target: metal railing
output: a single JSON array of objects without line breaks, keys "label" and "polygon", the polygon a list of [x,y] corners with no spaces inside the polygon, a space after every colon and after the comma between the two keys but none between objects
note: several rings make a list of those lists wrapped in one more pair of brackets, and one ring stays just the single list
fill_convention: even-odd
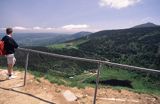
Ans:
[{"label": "metal railing", "polygon": [[137,70],[148,71],[146,72],[150,71],[148,72],[160,73],[160,70],[156,70],[147,68],[138,67],[124,64],[113,63],[113,62],[99,60],[91,59],[76,57],[63,55],[51,53],[41,51],[29,49],[22,48],[18,48],[18,50],[27,52],[26,59],[25,69],[24,80],[24,87],[26,84],[26,80],[27,74],[26,76],[28,66],[29,54],[31,52],[41,54],[52,56],[54,57],[67,59],[81,61],[90,62],[95,63],[99,65],[97,72],[96,81],[95,91],[94,93],[93,104],[96,104],[97,91],[98,87],[99,81],[100,70],[102,66],[102,64],[105,64],[112,67],[127,69]]}]

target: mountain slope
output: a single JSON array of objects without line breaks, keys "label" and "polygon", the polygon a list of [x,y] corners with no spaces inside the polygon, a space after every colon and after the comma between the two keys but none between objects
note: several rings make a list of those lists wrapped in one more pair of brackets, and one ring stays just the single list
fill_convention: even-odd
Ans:
[{"label": "mountain slope", "polygon": [[[100,59],[104,60],[108,59],[113,62],[122,63],[138,66],[156,69],[160,70],[160,26],[155,26],[157,27],[143,28],[135,28],[116,30],[106,30],[94,33],[76,40],[70,41],[64,45],[62,45],[67,47],[65,51],[65,47],[63,47],[63,53],[62,50],[60,54],[63,54],[68,53],[67,55],[71,55],[73,55],[71,51],[71,50],[73,51],[73,49],[70,49],[67,48],[69,43],[69,47],[73,47],[71,46],[77,47],[76,49],[77,55],[79,54],[82,56],[92,58]],[[81,41],[80,44],[74,45],[78,42],[76,41]],[[59,53],[58,48],[55,52]],[[68,52],[69,50],[70,54]]]},{"label": "mountain slope", "polygon": [[147,67],[151,68],[160,69],[160,27],[153,27],[149,28],[135,28],[129,29],[117,30],[103,31],[95,33],[89,36],[89,41],[80,45],[79,44],[79,49],[90,52],[94,52],[94,53],[102,56],[114,62],[123,63],[140,66]]},{"label": "mountain slope", "polygon": [[86,36],[93,33],[89,32],[85,32],[84,31],[76,33],[71,36],[73,38],[71,39],[76,39]]}]

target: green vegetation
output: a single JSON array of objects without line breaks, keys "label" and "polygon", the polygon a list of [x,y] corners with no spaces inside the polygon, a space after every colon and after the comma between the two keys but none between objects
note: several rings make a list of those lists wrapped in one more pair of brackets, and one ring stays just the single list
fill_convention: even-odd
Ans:
[{"label": "green vegetation", "polygon": [[[82,38],[61,44],[54,45],[48,48],[51,50],[55,53],[68,55],[96,59],[105,60],[109,60],[112,62],[126,64],[143,67],[156,69],[159,70],[160,68],[160,27],[156,26],[158,27],[142,28],[135,28],[120,30],[115,30],[101,31]],[[78,42],[81,41],[83,42]]]},{"label": "green vegetation", "polygon": [[[160,78],[158,78],[158,75],[152,76],[152,75],[148,73],[148,74],[141,72],[141,75],[140,72],[126,70],[113,68],[107,67],[105,66],[101,69],[100,74],[100,85],[101,87],[105,87],[112,86],[113,90],[114,89],[125,89],[136,92],[140,93],[144,93],[160,95],[160,84],[159,82]],[[44,74],[44,73],[37,71],[29,71],[36,76],[36,79],[40,78],[38,77],[43,77],[49,80],[50,82],[55,83],[59,85],[71,86],[72,87],[84,88],[87,86],[95,87],[95,83],[92,83],[93,81],[95,82],[96,78],[96,74],[92,73],[87,71],[78,75],[77,75],[70,77],[65,74],[61,73],[53,72],[54,71],[50,72]],[[101,83],[101,81],[109,80],[113,79],[124,81],[128,80],[126,81],[132,82],[130,83],[132,87],[132,88],[125,86],[119,85],[113,86],[109,83],[103,84],[105,83]]]},{"label": "green vegetation", "polygon": [[[112,86],[111,88],[116,89],[125,89],[136,92],[141,93],[155,94],[159,96],[160,94],[160,84],[159,80],[160,80],[158,73],[157,75],[155,74],[153,75],[149,73],[139,72],[135,71],[125,70],[116,68],[106,67],[108,66],[103,66],[100,72],[100,85],[101,87],[105,87]],[[92,73],[88,71],[84,71],[83,73],[71,76],[62,72],[59,72],[51,70],[47,71],[47,73],[41,72],[38,70],[29,69],[28,71],[35,76],[35,79],[39,82],[40,82],[39,78],[42,77],[49,80],[51,83],[55,83],[59,85],[71,86],[72,87],[84,88],[87,86],[95,87],[95,83],[92,82],[95,82],[96,78],[96,73]],[[101,81],[108,81],[112,79],[114,79],[122,81],[129,81],[132,87],[131,89],[128,85],[126,86],[118,85],[118,84],[115,86],[111,84],[113,83],[101,83]],[[15,67],[14,70],[24,71],[24,68],[21,68]],[[1,69],[5,68],[7,67],[4,67]]]},{"label": "green vegetation", "polygon": [[[159,79],[158,74],[153,75],[148,73],[140,72],[125,70],[114,68],[106,67],[106,66],[102,68],[100,72],[100,81],[102,81],[114,79],[127,82],[131,82],[132,83],[128,83],[132,86],[132,88],[128,88],[131,87],[127,84],[125,83],[123,84],[128,85],[124,87],[120,85],[116,85],[114,88],[116,88],[125,89],[123,88],[137,92],[144,93],[155,94],[160,95],[160,81],[159,83],[160,77]],[[89,83],[93,81],[95,81],[96,77],[94,76],[92,77],[91,77],[85,80],[85,82]],[[106,83],[105,86],[107,85],[111,85],[113,87],[112,84],[114,83]],[[103,86],[104,88],[104,83]]]},{"label": "green vegetation", "polygon": [[88,41],[89,40],[76,40],[78,41],[73,41],[65,43],[58,44],[50,45],[49,44],[48,48],[53,49],[78,49],[78,45],[82,44]]},{"label": "green vegetation", "polygon": [[92,55],[98,55],[102,57],[106,58],[113,62],[122,63],[138,66],[156,69],[159,70],[160,68],[160,27],[153,27],[151,28],[139,28],[119,30],[101,31],[90,35],[89,41],[85,43],[79,45],[79,50],[84,51],[90,53],[92,53]]},{"label": "green vegetation", "polygon": [[32,70],[28,71],[33,74],[34,76],[35,74],[35,79],[39,79],[37,78],[43,77],[47,79],[52,83],[55,83],[59,85],[71,86],[72,87],[84,88],[87,84],[81,82],[81,80],[85,78],[86,77],[81,77],[81,75],[73,76],[73,78],[68,76],[69,75],[63,74],[65,73],[61,73],[53,72],[54,71],[46,73],[45,74],[41,72],[37,71],[30,71]]}]

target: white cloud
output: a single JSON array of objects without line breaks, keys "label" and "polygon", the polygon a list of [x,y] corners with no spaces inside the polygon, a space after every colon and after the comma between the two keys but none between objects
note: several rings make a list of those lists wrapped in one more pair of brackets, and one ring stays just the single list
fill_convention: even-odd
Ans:
[{"label": "white cloud", "polygon": [[48,30],[55,30],[57,28],[48,27],[44,29]]},{"label": "white cloud", "polygon": [[27,30],[29,29],[24,27],[18,26],[13,27],[14,30]]},{"label": "white cloud", "polygon": [[38,31],[51,31],[56,29],[57,28],[49,27],[44,27],[46,28],[37,26],[35,27],[34,27],[31,29]]},{"label": "white cloud", "polygon": [[[46,27],[38,26],[28,27],[16,26],[12,27],[15,32],[72,32],[87,31],[98,31],[94,29],[96,28],[94,28],[86,24],[80,24],[74,25],[76,24],[71,24],[69,25],[65,25],[58,27]],[[1,27],[0,30],[3,31],[7,28]]]},{"label": "white cloud", "polygon": [[75,25],[72,24],[68,25],[62,26],[62,28],[67,30],[78,29],[84,29],[89,28],[89,25],[83,24]]},{"label": "white cloud", "polygon": [[142,0],[100,0],[99,5],[103,7],[105,6],[109,6],[113,8],[119,9],[127,7],[135,4],[141,1]]},{"label": "white cloud", "polygon": [[38,26],[37,27],[33,27],[33,30],[41,30],[44,29]]}]

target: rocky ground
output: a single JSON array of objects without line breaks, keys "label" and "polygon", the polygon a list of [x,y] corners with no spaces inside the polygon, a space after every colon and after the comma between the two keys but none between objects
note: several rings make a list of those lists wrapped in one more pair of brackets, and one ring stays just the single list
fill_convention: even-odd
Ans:
[{"label": "rocky ground", "polygon": [[[17,77],[17,78],[9,80],[7,80],[6,70],[0,70],[0,104],[92,104],[93,102],[94,88],[88,87],[84,89],[80,89],[76,88],[68,87],[61,85],[53,84],[43,78],[37,80],[34,76],[28,73],[27,74],[27,81],[26,86],[23,86],[23,76],[24,76],[23,72],[16,71],[15,73]],[[100,88],[102,89],[98,89],[97,99],[97,103],[95,104],[160,104],[160,97],[153,95],[141,94],[132,92],[125,90],[114,90],[110,88]]]}]

